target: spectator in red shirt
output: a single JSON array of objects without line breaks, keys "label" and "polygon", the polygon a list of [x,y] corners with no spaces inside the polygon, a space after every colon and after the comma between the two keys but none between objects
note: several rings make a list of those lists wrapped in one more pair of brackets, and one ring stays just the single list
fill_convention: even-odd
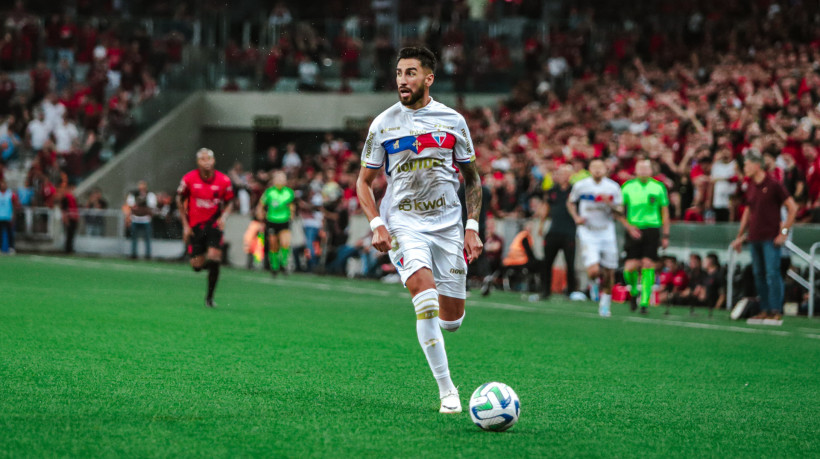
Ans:
[{"label": "spectator in red shirt", "polygon": [[45,61],[39,60],[34,70],[30,70],[30,75],[32,91],[32,96],[29,102],[29,106],[35,104],[41,101],[49,91],[51,82],[52,74],[46,65]]},{"label": "spectator in red shirt", "polygon": [[264,69],[265,80],[266,86],[271,87],[275,86],[279,78],[282,56],[281,52],[279,51],[278,47],[274,46],[271,49],[266,59]]},{"label": "spectator in red shirt", "polygon": [[[784,290],[783,281],[780,271],[780,255],[781,247],[786,241],[797,212],[797,207],[793,198],[789,196],[784,186],[769,175],[764,168],[765,160],[754,149],[745,159],[743,169],[749,180],[745,194],[747,206],[743,213],[737,238],[732,243],[732,247],[739,253],[744,242],[749,242],[756,287],[760,300],[762,312],[754,318],[765,319],[782,320],[782,311]],[[787,210],[786,220],[781,222],[781,208],[784,204]]]},{"label": "spectator in red shirt", "polygon": [[3,37],[3,39],[0,43],[0,70],[5,71],[10,71],[14,70],[15,64],[15,45],[12,33],[10,32],[6,32]]},{"label": "spectator in red shirt", "polygon": [[77,43],[78,29],[73,19],[70,15],[66,14],[64,17],[59,29],[59,39],[58,60],[66,59],[70,65],[74,65],[75,50]]},{"label": "spectator in red shirt", "polygon": [[820,159],[817,148],[816,146],[809,144],[808,145],[804,144],[803,153],[808,162],[808,167],[806,173],[806,180],[808,191],[808,198],[810,206],[820,198]]},{"label": "spectator in red shirt", "polygon": [[0,73],[0,116],[4,116],[10,113],[10,104],[16,90],[16,85],[13,80],[10,79],[7,73]]},{"label": "spectator in red shirt", "polygon": [[62,20],[59,14],[54,14],[45,22],[45,45],[46,59],[48,63],[53,64],[57,62],[57,49],[60,43],[60,33],[62,22]]},{"label": "spectator in red shirt", "polygon": [[78,45],[77,62],[85,64],[90,64],[93,60],[93,51],[97,44],[98,33],[91,23],[86,23],[79,32],[78,41]]}]

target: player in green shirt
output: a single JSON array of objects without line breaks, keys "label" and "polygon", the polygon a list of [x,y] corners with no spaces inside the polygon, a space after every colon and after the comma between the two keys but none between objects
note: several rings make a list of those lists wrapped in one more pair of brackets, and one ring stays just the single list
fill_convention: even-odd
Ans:
[{"label": "player in green shirt", "polygon": [[625,240],[626,259],[624,267],[624,278],[630,288],[632,310],[637,309],[637,286],[639,275],[638,270],[640,266],[641,291],[640,300],[641,314],[646,314],[655,280],[655,264],[658,258],[658,247],[668,248],[670,226],[668,209],[669,203],[668,195],[665,185],[651,177],[653,170],[650,160],[641,160],[636,163],[635,172],[637,177],[623,184],[622,189],[624,204],[624,215],[620,219],[626,231]]},{"label": "player in green shirt", "polygon": [[292,216],[294,196],[294,191],[286,186],[287,178],[285,173],[281,171],[275,171],[270,182],[272,186],[265,190],[256,208],[257,217],[265,222],[265,232],[267,236],[269,266],[272,273],[275,277],[280,270],[284,271],[287,267],[290,250],[290,242],[291,236],[289,224]]}]

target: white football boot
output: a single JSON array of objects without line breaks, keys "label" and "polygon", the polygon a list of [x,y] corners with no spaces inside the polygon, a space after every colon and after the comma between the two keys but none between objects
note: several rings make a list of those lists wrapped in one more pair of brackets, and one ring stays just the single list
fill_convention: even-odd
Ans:
[{"label": "white football boot", "polygon": [[462,412],[462,408],[457,389],[453,389],[441,398],[441,406],[439,412],[445,414],[456,414]]}]

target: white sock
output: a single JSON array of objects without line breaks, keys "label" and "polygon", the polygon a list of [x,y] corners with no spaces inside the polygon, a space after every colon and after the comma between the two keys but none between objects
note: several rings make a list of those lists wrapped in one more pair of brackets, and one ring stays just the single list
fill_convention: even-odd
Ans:
[{"label": "white sock", "polygon": [[444,343],[443,335],[439,326],[438,312],[439,308],[438,295],[436,289],[428,289],[418,294],[412,299],[417,317],[417,331],[418,339],[433,374],[439,386],[440,396],[443,396],[455,388],[450,377],[448,363]]},{"label": "white sock", "polygon": [[607,293],[601,293],[600,296],[600,301],[599,303],[600,307],[605,308],[609,308],[611,304],[611,294]]}]

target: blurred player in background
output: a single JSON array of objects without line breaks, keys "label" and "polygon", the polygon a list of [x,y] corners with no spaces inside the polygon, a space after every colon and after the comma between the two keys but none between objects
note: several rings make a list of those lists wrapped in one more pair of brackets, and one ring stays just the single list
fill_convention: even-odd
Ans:
[{"label": "blurred player in background", "polygon": [[286,186],[288,176],[282,171],[275,171],[271,180],[271,187],[267,188],[260,199],[256,209],[257,218],[265,222],[265,231],[267,239],[269,267],[272,274],[276,276],[280,270],[286,272],[289,258],[291,237],[290,222],[293,212],[295,194],[293,190]]},{"label": "blurred player in background", "polygon": [[622,221],[626,230],[625,239],[626,259],[624,269],[624,278],[630,289],[632,310],[637,309],[638,277],[638,268],[641,267],[640,278],[641,285],[640,296],[641,314],[646,314],[655,280],[655,264],[658,259],[658,247],[668,248],[670,230],[669,201],[667,191],[664,184],[652,178],[652,164],[648,159],[636,162],[635,170],[636,178],[626,182],[622,187],[625,211]]},{"label": "blurred player in background", "polygon": [[184,174],[177,191],[177,203],[183,227],[183,240],[187,243],[192,268],[198,272],[206,268],[208,269],[208,288],[205,303],[206,307],[215,307],[213,296],[218,279],[222,257],[223,235],[225,223],[232,209],[234,194],[231,182],[227,175],[215,170],[215,160],[213,151],[203,147],[196,153],[197,169]]},{"label": "blurred player in background", "polygon": [[[471,138],[464,118],[454,110],[432,99],[428,90],[435,80],[436,58],[429,49],[410,47],[399,51],[396,68],[399,102],[380,114],[372,123],[362,155],[362,166],[357,184],[358,198],[374,232],[373,246],[381,252],[388,252],[412,298],[417,318],[417,336],[439,388],[440,413],[459,413],[462,409],[457,389],[451,380],[441,327],[452,332],[458,329],[464,318],[467,265],[477,259],[483,248],[478,232],[482,198],[482,190]],[[389,185],[378,209],[375,202],[373,184],[383,166]],[[462,223],[458,194],[460,169],[465,182],[465,199],[468,215],[466,231]]]},{"label": "blurred player in background", "polygon": [[614,272],[618,266],[619,258],[615,228],[615,217],[621,211],[622,199],[620,186],[614,181],[606,177],[607,167],[602,159],[593,159],[589,166],[590,177],[584,178],[574,184],[568,198],[567,209],[577,225],[577,232],[581,246],[583,262],[591,283],[600,282],[599,316],[606,317],[611,316],[611,289],[614,282]]}]

